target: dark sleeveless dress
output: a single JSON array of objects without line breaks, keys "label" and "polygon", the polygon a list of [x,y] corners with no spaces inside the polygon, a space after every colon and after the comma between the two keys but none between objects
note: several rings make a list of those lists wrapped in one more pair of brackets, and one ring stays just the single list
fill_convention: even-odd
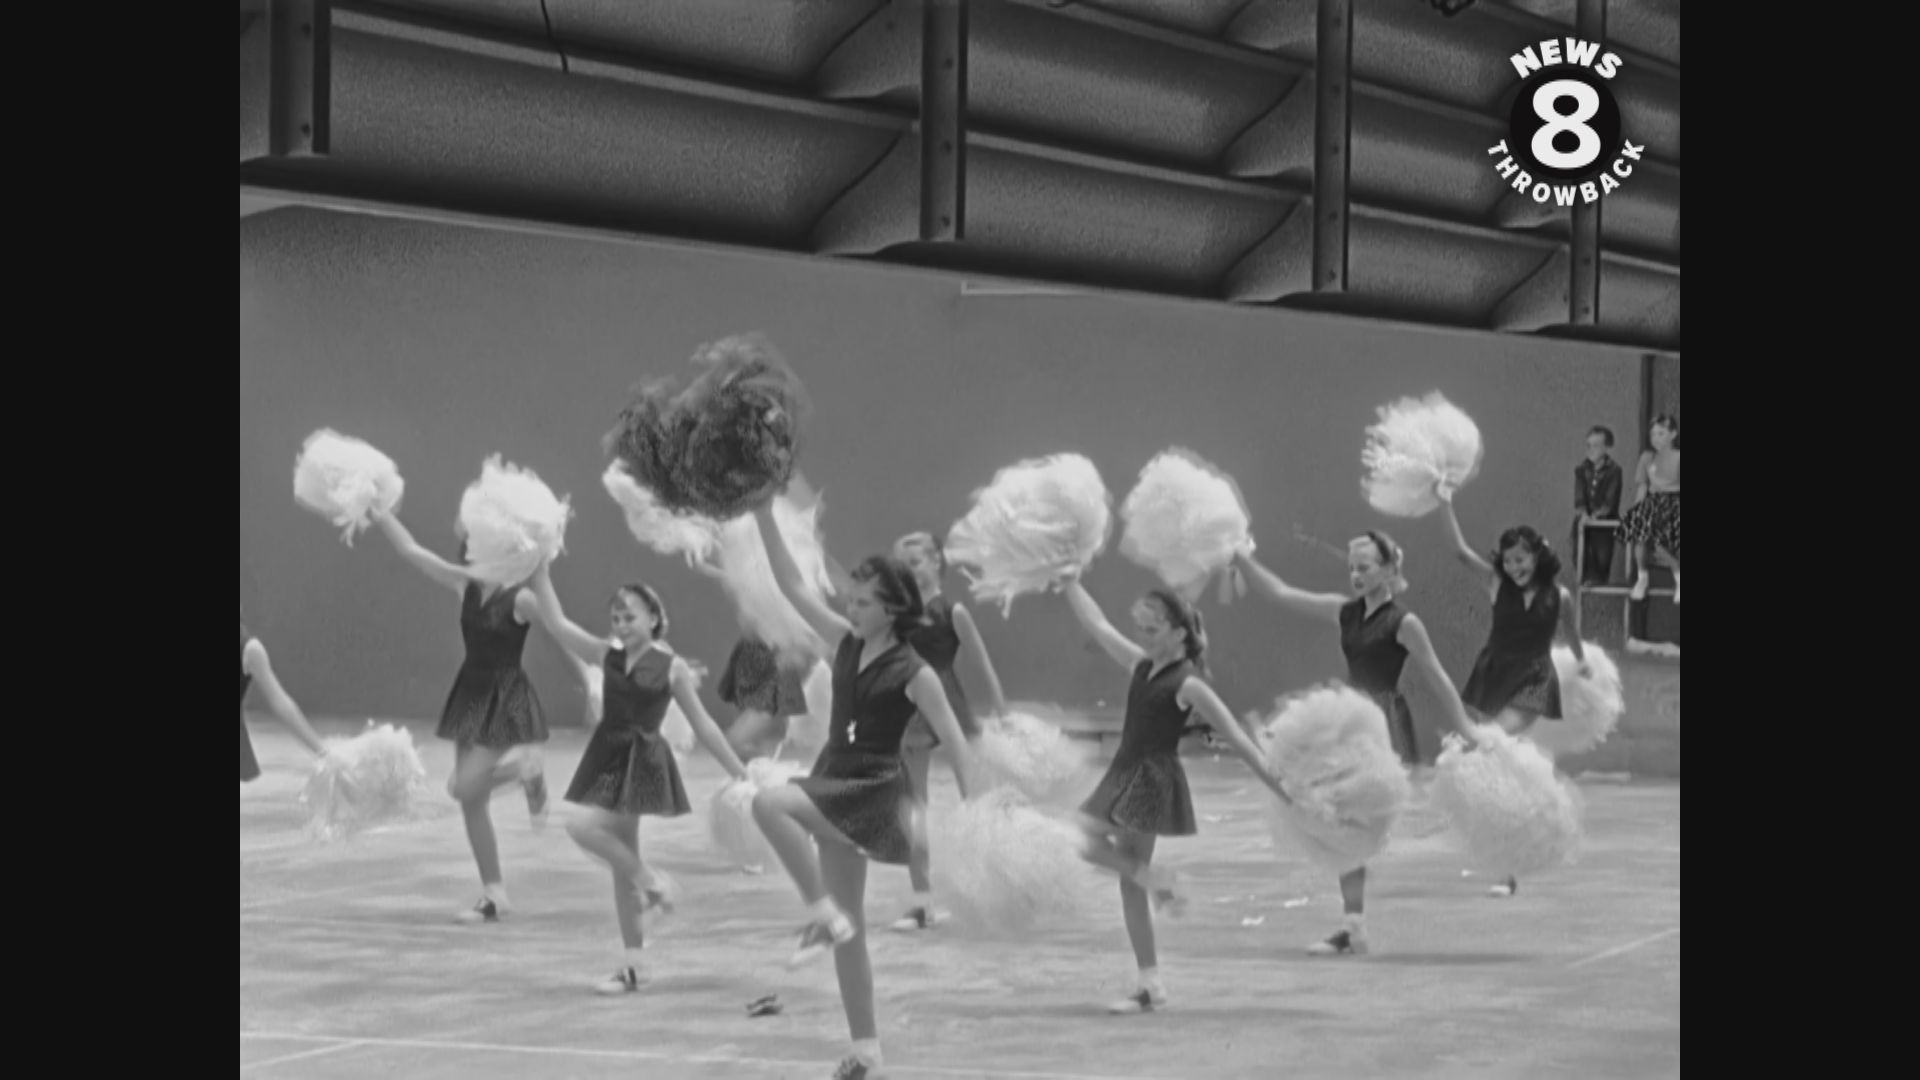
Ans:
[{"label": "dark sleeveless dress", "polygon": [[[962,643],[953,623],[953,602],[942,594],[925,603],[928,622],[908,635],[909,646],[938,674],[948,702],[966,738],[972,739],[981,732],[979,721],[973,714],[956,674],[955,666]],[[905,745],[919,747],[937,747],[941,741],[925,717],[916,713],[905,738]]]},{"label": "dark sleeveless dress", "polygon": [[483,600],[481,585],[469,582],[464,593],[460,623],[467,654],[445,704],[436,737],[498,750],[548,740],[548,728],[543,708],[520,662],[529,626],[514,620],[514,599],[521,587],[502,588],[492,598]]},{"label": "dark sleeveless dress", "polygon": [[775,717],[802,715],[808,711],[804,693],[805,670],[797,670],[781,662],[775,649],[756,637],[742,637],[734,647],[715,690],[720,700],[741,710],[754,709]]},{"label": "dark sleeveless dress", "polygon": [[903,866],[909,861],[912,790],[900,754],[902,737],[917,709],[905,690],[925,663],[905,641],[896,642],[860,671],[862,641],[851,633],[841,640],[832,665],[833,702],[828,740],[807,777],[793,779],[828,820],[873,862]]},{"label": "dark sleeveless dress", "polygon": [[1080,809],[1087,815],[1134,831],[1159,836],[1190,836],[1198,833],[1188,781],[1179,757],[1179,746],[1191,710],[1179,706],[1176,695],[1193,670],[1191,662],[1182,658],[1151,677],[1152,659],[1144,659],[1136,665],[1129,690],[1121,742],[1106,773]]},{"label": "dark sleeveless dress", "polygon": [[674,655],[656,647],[644,650],[628,674],[628,655],[623,648],[609,649],[604,661],[603,718],[592,734],[564,799],[569,802],[624,814],[672,817],[688,814],[692,810],[670,746],[660,731],[672,700],[670,673]]},{"label": "dark sleeveless dress", "polygon": [[1398,686],[1409,652],[1398,640],[1398,632],[1408,612],[1395,601],[1390,599],[1368,616],[1363,597],[1345,603],[1339,611],[1340,644],[1349,666],[1349,685],[1373,698],[1386,715],[1391,742],[1402,761],[1410,765],[1419,763],[1418,743],[1410,709]]},{"label": "dark sleeveless dress", "polygon": [[240,782],[248,782],[260,776],[261,772],[246,726],[244,705],[252,680],[245,667],[244,655],[251,636],[241,623],[240,632],[241,667],[240,674]]},{"label": "dark sleeveless dress", "polygon": [[1560,688],[1551,652],[1560,619],[1561,597],[1558,586],[1540,589],[1530,610],[1526,605],[1522,590],[1501,576],[1493,607],[1492,626],[1487,644],[1480,653],[1461,696],[1464,704],[1490,719],[1509,708],[1531,713],[1542,719],[1557,720],[1562,717]]}]

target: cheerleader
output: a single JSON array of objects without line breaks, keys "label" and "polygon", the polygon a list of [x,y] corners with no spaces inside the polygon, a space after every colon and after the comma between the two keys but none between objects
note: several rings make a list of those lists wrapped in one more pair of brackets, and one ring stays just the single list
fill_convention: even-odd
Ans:
[{"label": "cheerleader", "polygon": [[735,780],[746,777],[745,770],[700,702],[690,666],[667,646],[668,617],[659,595],[643,584],[622,585],[610,600],[612,640],[593,637],[565,616],[544,561],[531,581],[543,626],[570,656],[586,664],[601,665],[603,719],[593,731],[565,800],[587,809],[587,815],[569,820],[568,832],[585,852],[607,863],[613,871],[615,907],[625,951],[621,967],[595,989],[603,995],[631,994],[652,978],[643,956],[645,919],[671,911],[668,881],[645,864],[638,845],[641,816],[678,817],[691,811],[671,747],[660,730],[670,704],[677,702],[703,745]]},{"label": "cheerleader", "polygon": [[528,628],[539,616],[536,598],[520,584],[488,588],[464,569],[421,547],[394,514],[375,511],[374,520],[404,560],[463,598],[459,621],[467,653],[443,709],[436,736],[456,743],[455,768],[449,780],[448,793],[459,802],[484,891],[473,908],[457,916],[460,923],[496,923],[509,909],[489,806],[493,790],[517,781],[523,785],[535,829],[545,827],[549,800],[538,746],[549,738],[543,708],[520,662]]},{"label": "cheerleader", "polygon": [[[1563,630],[1583,677],[1592,674],[1573,623],[1575,599],[1556,579],[1561,563],[1550,545],[1530,526],[1518,526],[1501,533],[1490,561],[1468,546],[1454,512],[1451,490],[1440,488],[1441,508],[1458,559],[1481,576],[1492,600],[1492,624],[1488,638],[1459,697],[1484,722],[1496,723],[1511,734],[1520,735],[1541,720],[1556,722],[1561,719],[1561,688],[1551,654],[1557,633]],[[1517,881],[1511,878],[1490,890],[1495,897],[1510,897],[1517,889]]]},{"label": "cheerleader", "polygon": [[1673,568],[1675,605],[1680,605],[1680,503],[1681,469],[1680,431],[1677,417],[1664,413],[1654,420],[1649,436],[1654,448],[1641,454],[1636,472],[1635,502],[1622,520],[1622,535],[1633,547],[1637,576],[1629,598],[1644,601],[1650,586],[1650,568],[1655,548],[1668,554]]},{"label": "cheerleader", "polygon": [[901,760],[901,740],[917,710],[952,751],[964,794],[974,789],[975,767],[938,675],[909,646],[905,637],[926,618],[917,583],[907,567],[889,556],[870,556],[847,575],[845,616],[833,611],[803,587],[801,572],[767,506],[756,511],[776,575],[793,605],[820,636],[814,646],[824,655],[827,640],[838,640],[832,654],[833,702],[828,741],[808,776],[758,793],[753,804],[755,818],[796,884],[811,917],[788,964],[793,967],[832,951],[853,1047],[834,1074],[835,1080],[865,1080],[881,1070],[871,967],[865,938],[864,897],[868,862],[907,864],[911,849],[912,789]]},{"label": "cheerleader", "polygon": [[[1438,659],[1422,622],[1395,599],[1406,590],[1401,549],[1382,532],[1370,531],[1348,542],[1350,597],[1332,593],[1311,593],[1289,585],[1243,550],[1236,555],[1236,565],[1261,593],[1289,611],[1335,625],[1348,666],[1348,681],[1354,689],[1372,696],[1385,714],[1396,752],[1410,768],[1420,763],[1410,708],[1399,688],[1404,667],[1410,658],[1442,703],[1455,727],[1470,738],[1469,721],[1460,700]],[[1344,927],[1325,940],[1307,948],[1310,955],[1321,956],[1364,954],[1369,950],[1365,924],[1365,866],[1340,876]]]},{"label": "cheerleader", "polygon": [[1131,672],[1122,739],[1107,772],[1080,809],[1087,836],[1086,859],[1118,874],[1125,922],[1139,971],[1137,991],[1107,1007],[1113,1014],[1146,1012],[1165,1005],[1168,999],[1158,972],[1152,909],[1166,907],[1177,916],[1185,907],[1185,896],[1176,876],[1150,866],[1157,838],[1193,836],[1197,831],[1188,782],[1179,757],[1179,745],[1189,717],[1196,711],[1281,799],[1292,801],[1276,780],[1267,773],[1258,750],[1204,679],[1206,639],[1199,612],[1171,591],[1154,588],[1134,603],[1131,613],[1139,645],[1114,628],[1075,575],[1063,587],[1078,622],[1119,665]]},{"label": "cheerleader", "polygon": [[[948,567],[939,541],[927,532],[914,532],[895,542],[894,556],[911,570],[923,598],[928,621],[909,632],[908,643],[935,671],[964,736],[971,741],[980,735],[980,727],[956,674],[956,662],[963,653],[973,658],[982,672],[996,716],[1007,712],[1002,689],[977,627],[967,609],[942,594],[942,579]],[[914,906],[891,928],[906,933],[932,928],[937,918],[932,902],[927,821],[931,757],[940,742],[923,714],[911,720],[901,746],[917,812],[908,870],[914,894]]]},{"label": "cheerleader", "polygon": [[265,646],[249,632],[242,618],[240,625],[240,782],[247,783],[259,777],[261,772],[245,722],[245,702],[250,688],[257,680],[272,711],[315,756],[324,756],[326,752],[321,740],[308,723],[299,707],[281,685],[272,668]]}]

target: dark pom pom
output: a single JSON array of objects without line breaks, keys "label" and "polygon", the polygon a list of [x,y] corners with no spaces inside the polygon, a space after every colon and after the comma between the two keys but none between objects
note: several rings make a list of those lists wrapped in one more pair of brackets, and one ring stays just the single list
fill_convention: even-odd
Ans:
[{"label": "dark pom pom", "polygon": [[674,394],[670,380],[643,384],[604,441],[606,452],[622,461],[636,481],[649,488],[664,506],[725,521],[756,509],[784,488],[795,467],[808,402],[798,378],[764,335],[737,335],[700,348],[692,360],[704,369],[686,389]]}]

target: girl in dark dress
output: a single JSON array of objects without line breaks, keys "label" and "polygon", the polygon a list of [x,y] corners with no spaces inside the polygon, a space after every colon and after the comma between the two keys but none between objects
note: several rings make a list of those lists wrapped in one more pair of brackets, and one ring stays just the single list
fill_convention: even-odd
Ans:
[{"label": "girl in dark dress", "polygon": [[[940,542],[928,532],[916,532],[896,540],[894,554],[913,574],[924,601],[928,621],[910,632],[907,640],[917,654],[936,671],[962,732],[969,740],[979,737],[980,727],[957,676],[956,663],[962,654],[972,657],[982,673],[995,715],[1006,713],[1003,692],[979,632],[967,608],[943,595],[941,585],[947,566]],[[913,718],[901,746],[917,810],[908,869],[914,893],[914,905],[891,929],[906,932],[930,929],[938,918],[932,902],[927,821],[931,757],[940,742],[923,715]]]},{"label": "girl in dark dress", "polygon": [[447,790],[459,802],[483,887],[483,897],[457,920],[471,924],[496,922],[509,908],[489,806],[493,790],[517,781],[523,785],[535,828],[544,827],[549,800],[538,747],[549,738],[544,710],[520,662],[528,628],[539,616],[536,598],[520,584],[491,589],[473,577],[465,567],[448,562],[420,545],[394,514],[376,511],[372,516],[401,557],[432,580],[462,596],[460,626],[467,653],[446,702],[436,735],[456,744],[455,766]]},{"label": "girl in dark dress", "polygon": [[[1383,533],[1371,531],[1349,542],[1348,559],[1351,596],[1329,593],[1311,593],[1289,585],[1243,550],[1235,562],[1258,591],[1289,611],[1325,622],[1338,630],[1351,687],[1374,698],[1388,718],[1389,733],[1403,762],[1412,768],[1420,763],[1410,709],[1399,688],[1405,665],[1410,658],[1447,710],[1453,726],[1470,738],[1469,720],[1419,618],[1399,604],[1396,595],[1406,590],[1401,549]],[[1344,918],[1344,928],[1308,949],[1311,955],[1365,954],[1368,950],[1364,910],[1367,870],[1363,866],[1340,876]]]},{"label": "girl in dark dress", "polygon": [[1290,798],[1265,768],[1260,753],[1203,677],[1206,640],[1199,613],[1173,592],[1154,588],[1134,603],[1131,613],[1139,644],[1113,627],[1076,576],[1062,587],[1077,619],[1108,655],[1131,675],[1121,742],[1103,778],[1081,808],[1088,861],[1118,874],[1124,918],[1139,970],[1138,989],[1107,1008],[1114,1013],[1146,1012],[1166,1004],[1168,997],[1158,974],[1152,908],[1170,905],[1176,915],[1186,904],[1176,876],[1150,866],[1157,838],[1193,836],[1197,831],[1188,782],[1179,757],[1179,744],[1190,716],[1196,711],[1283,801]]},{"label": "girl in dark dress", "polygon": [[570,655],[603,668],[602,718],[589,740],[565,799],[586,808],[586,814],[568,822],[569,835],[589,854],[607,863],[613,871],[616,914],[625,949],[622,965],[596,991],[610,995],[634,992],[652,978],[643,957],[644,921],[649,913],[671,911],[666,877],[651,870],[640,855],[639,830],[641,816],[678,817],[691,810],[672,750],[660,729],[671,703],[678,703],[700,741],[733,778],[745,778],[746,771],[701,703],[689,665],[665,645],[669,619],[656,592],[641,584],[622,585],[611,600],[612,640],[593,637],[565,616],[544,562],[532,581],[544,627]]},{"label": "girl in dark dress", "polygon": [[[1451,491],[1441,489],[1443,515],[1460,561],[1483,577],[1493,604],[1492,627],[1460,697],[1485,722],[1496,723],[1511,734],[1520,735],[1540,721],[1557,722],[1561,719],[1561,689],[1551,653],[1557,635],[1562,629],[1584,676],[1591,674],[1573,619],[1575,599],[1555,580],[1561,563],[1549,544],[1530,526],[1513,527],[1501,534],[1490,561],[1467,545],[1453,509]],[[1512,896],[1518,885],[1512,878],[1492,889],[1493,896]]]},{"label": "girl in dark dress", "polygon": [[758,793],[753,806],[756,820],[793,879],[811,916],[789,965],[797,965],[831,951],[853,1043],[852,1053],[841,1062],[834,1080],[863,1080],[881,1069],[871,966],[864,932],[864,896],[868,861],[901,866],[909,861],[913,799],[901,756],[901,740],[916,711],[925,716],[956,758],[963,796],[974,789],[975,766],[938,676],[907,644],[904,636],[925,619],[922,601],[911,572],[895,559],[874,555],[854,568],[845,587],[846,615],[834,612],[802,586],[802,575],[767,506],[756,511],[774,570],[784,592],[820,638],[814,647],[832,659],[833,701],[828,741],[808,776]]},{"label": "girl in dark dress", "polygon": [[1656,549],[1669,557],[1674,576],[1673,602],[1679,606],[1681,545],[1680,519],[1681,459],[1679,421],[1669,413],[1656,417],[1648,434],[1653,448],[1642,453],[1636,471],[1635,501],[1622,520],[1621,535],[1632,547],[1637,574],[1629,599],[1644,600],[1649,592],[1651,566]]},{"label": "girl in dark dress", "polygon": [[257,680],[271,710],[316,756],[324,756],[326,751],[319,737],[310,726],[298,706],[277,680],[264,645],[250,634],[243,620],[240,624],[240,781],[246,784],[262,774],[245,724],[245,702],[250,688]]}]

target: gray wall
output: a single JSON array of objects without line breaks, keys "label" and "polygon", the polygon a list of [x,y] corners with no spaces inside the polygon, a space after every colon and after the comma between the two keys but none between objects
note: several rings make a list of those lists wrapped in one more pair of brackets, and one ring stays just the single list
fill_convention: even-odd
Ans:
[{"label": "gray wall", "polygon": [[[817,403],[804,470],[825,491],[829,548],[848,563],[912,528],[946,529],[996,468],[1028,456],[1074,450],[1094,459],[1118,501],[1155,451],[1184,444],[1234,474],[1250,502],[1263,559],[1298,585],[1344,590],[1343,561],[1292,539],[1295,526],[1337,545],[1361,529],[1385,525],[1410,551],[1411,605],[1427,621],[1446,667],[1461,682],[1488,628],[1487,599],[1445,552],[1437,520],[1383,520],[1359,495],[1359,450],[1377,404],[1439,388],[1479,422],[1488,450],[1482,473],[1456,504],[1476,546],[1511,524],[1532,523],[1563,543],[1570,519],[1572,472],[1588,425],[1606,422],[1621,436],[1615,456],[1629,468],[1638,449],[1639,354],[1624,349],[1203,305],[1093,297],[964,298],[955,280],[859,266],[540,237],[290,209],[241,220],[241,604],[292,693],[317,715],[435,716],[461,656],[456,600],[406,568],[377,534],[344,548],[333,529],[292,501],[291,468],[303,437],[324,425],[367,439],[398,461],[409,488],[401,514],[420,539],[451,557],[458,500],[485,455],[498,450],[572,496],[578,512],[555,582],[575,620],[597,628],[612,585],[636,577],[656,585],[672,609],[677,647],[719,668],[737,630],[720,594],[681,565],[637,547],[601,486],[599,441],[635,379],[684,369],[695,345],[735,331],[766,330],[793,361]],[[1207,602],[1216,684],[1235,712],[1265,707],[1277,693],[1345,672],[1334,634],[1251,599],[1226,608]],[[1078,633],[1061,598],[1019,600],[1010,621],[974,605],[1009,696],[1118,706],[1126,679]],[[552,645],[536,633],[528,646],[530,670],[556,721],[578,716],[580,699]],[[1113,552],[1092,569],[1088,585],[1117,622],[1149,576]],[[1413,700],[1430,745],[1432,711],[1417,688]]]}]

